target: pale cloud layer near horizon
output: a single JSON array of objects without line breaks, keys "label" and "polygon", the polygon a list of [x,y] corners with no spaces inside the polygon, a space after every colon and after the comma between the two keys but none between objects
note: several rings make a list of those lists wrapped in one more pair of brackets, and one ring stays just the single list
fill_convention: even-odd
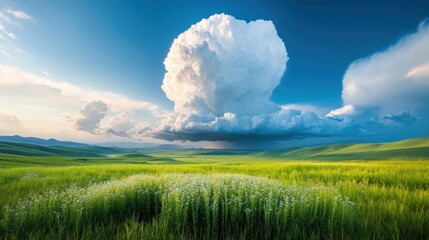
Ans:
[{"label": "pale cloud layer near horizon", "polygon": [[[0,70],[0,112],[3,116],[0,120],[0,134],[12,134],[16,126],[12,128],[11,118],[24,127],[15,133],[20,134],[42,136],[46,137],[63,135],[83,141],[87,138],[91,138],[90,134],[84,133],[98,134],[102,129],[120,125],[117,115],[122,116],[126,113],[127,116],[133,116],[142,124],[149,124],[165,115],[167,111],[152,103],[134,100],[122,95],[112,92],[104,92],[63,82],[53,80],[46,76],[40,76],[9,66],[1,65]],[[90,107],[92,102],[99,102],[106,106],[105,115],[95,120],[93,111],[98,111],[97,106],[85,109],[85,105]],[[99,139],[107,140],[107,138],[99,137]],[[106,132],[100,135],[110,135]]]}]

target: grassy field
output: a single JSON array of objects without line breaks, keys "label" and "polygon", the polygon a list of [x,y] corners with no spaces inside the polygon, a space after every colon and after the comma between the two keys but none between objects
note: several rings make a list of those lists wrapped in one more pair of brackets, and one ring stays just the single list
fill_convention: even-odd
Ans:
[{"label": "grassy field", "polygon": [[[197,150],[176,152],[132,153],[113,155],[107,157],[23,156],[8,154],[0,154],[0,239],[264,239],[429,239],[429,156],[425,154],[428,138],[381,145],[332,145],[317,150],[313,148],[257,153],[249,152]],[[364,157],[365,147],[371,153],[377,153],[381,160],[361,159],[340,159],[341,155],[359,153]],[[306,157],[291,159],[291,151],[299,151]],[[390,157],[391,152],[397,150],[403,154],[397,159]],[[318,156],[337,154],[333,161]],[[380,155],[382,151],[387,151],[385,156]]]}]

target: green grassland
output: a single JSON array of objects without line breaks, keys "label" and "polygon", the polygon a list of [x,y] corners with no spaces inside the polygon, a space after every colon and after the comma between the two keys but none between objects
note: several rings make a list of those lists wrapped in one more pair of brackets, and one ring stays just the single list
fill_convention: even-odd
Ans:
[{"label": "green grassland", "polygon": [[27,156],[56,156],[79,157],[104,157],[105,155],[118,154],[122,153],[125,151],[120,149],[114,148],[93,146],[83,147],[70,147],[60,146],[50,147],[35,145],[33,144],[21,143],[1,142],[0,140],[0,153]]},{"label": "green grassland", "polygon": [[[17,145],[24,154],[0,151],[0,239],[429,239],[429,137],[384,144],[342,144],[262,152],[222,150],[188,150],[172,152],[123,152],[119,148],[110,153],[104,149],[94,149],[96,156],[84,154],[86,150],[73,149],[80,154],[67,155],[70,149],[42,150],[51,154],[40,155],[40,148],[29,145]],[[3,144],[3,149],[9,149]]]}]

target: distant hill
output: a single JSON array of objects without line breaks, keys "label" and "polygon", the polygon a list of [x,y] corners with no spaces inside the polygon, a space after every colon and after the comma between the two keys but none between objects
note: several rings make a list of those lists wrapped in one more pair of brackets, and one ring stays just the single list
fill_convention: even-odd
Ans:
[{"label": "distant hill", "polygon": [[113,159],[120,160],[124,163],[159,163],[166,163],[173,164],[180,163],[180,161],[178,161],[172,158],[164,157],[155,157],[150,155],[138,153],[126,153],[128,154],[116,155],[118,156],[113,156]]},{"label": "distant hill", "polygon": [[429,137],[423,138],[415,138],[396,142],[384,143],[347,143],[319,146],[293,148],[282,150],[268,151],[257,153],[257,155],[276,158],[295,159],[334,160],[373,160],[396,159],[429,159]]},{"label": "distant hill", "polygon": [[172,144],[160,144],[162,145],[157,145],[152,147],[148,147],[144,148],[144,150],[148,150],[165,151],[175,151],[184,150],[185,148],[181,146]]},{"label": "distant hill", "polygon": [[158,146],[158,145],[153,143],[127,142],[106,142],[102,143],[99,143],[95,144],[95,145],[103,147],[114,147],[128,149],[135,149],[148,148],[152,148]]},{"label": "distant hill", "polygon": [[68,141],[59,141],[55,139],[51,138],[52,139],[44,139],[33,137],[24,137],[17,135],[13,135],[15,136],[0,136],[0,141],[5,142],[17,143],[21,143],[32,144],[42,146],[57,146],[78,147],[87,147],[91,145],[86,144]]},{"label": "distant hill", "polygon": [[184,149],[179,151],[175,151],[176,155],[186,156],[190,156],[194,155],[205,156],[203,155],[210,156],[214,156],[219,155],[223,156],[232,155],[248,155],[254,153],[259,153],[260,151],[243,150],[227,149],[209,149],[200,148],[196,149]]},{"label": "distant hill", "polygon": [[[76,157],[103,157],[109,155],[123,155],[129,158],[135,159],[135,155],[141,158],[149,159],[145,154],[169,153],[170,158],[188,156],[206,156],[213,155],[234,156],[245,155],[270,159],[300,160],[366,160],[407,159],[429,159],[429,137],[410,139],[396,142],[382,143],[345,143],[319,146],[301,147],[269,151],[249,151],[225,149],[186,149],[178,145],[169,144],[152,146],[153,147],[133,148],[103,147],[72,142],[66,142],[53,139],[46,140],[32,137],[9,136],[7,137],[0,137],[0,154],[9,154],[25,156],[53,156]],[[4,139],[8,139],[7,143]]]},{"label": "distant hill", "polygon": [[125,151],[121,149],[95,146],[87,145],[77,147],[71,146],[43,146],[32,144],[25,143],[7,142],[0,142],[0,153],[7,154],[19,155],[28,156],[56,156],[79,157],[102,157],[107,155],[118,154],[124,153]]},{"label": "distant hill", "polygon": [[133,150],[160,151],[174,151],[186,149],[183,147],[178,145],[172,144],[162,144],[160,145],[152,143],[128,142],[106,142],[104,143],[99,143],[95,144],[98,146],[109,147],[114,147]]},{"label": "distant hill", "polygon": [[44,139],[33,137],[24,137],[16,135],[14,136],[0,136],[0,153],[28,156],[57,156],[80,157],[100,157],[110,155],[128,153],[134,151],[154,152],[165,151],[179,151],[185,149],[179,145],[169,144],[165,144],[159,145],[151,143],[121,142],[102,143],[96,145],[92,145],[68,141],[59,141],[55,139]]}]

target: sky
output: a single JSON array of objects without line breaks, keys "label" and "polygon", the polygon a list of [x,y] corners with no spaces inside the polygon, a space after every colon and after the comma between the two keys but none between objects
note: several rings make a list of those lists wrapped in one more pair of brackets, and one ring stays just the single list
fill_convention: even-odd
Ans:
[{"label": "sky", "polygon": [[0,2],[0,134],[33,136],[94,143],[110,141],[136,141],[162,143],[170,142],[192,146],[215,147],[278,147],[350,141],[389,141],[429,135],[428,119],[429,113],[429,3],[425,1],[239,1],[204,0],[192,1],[111,1],[34,1],[6,0]]}]

